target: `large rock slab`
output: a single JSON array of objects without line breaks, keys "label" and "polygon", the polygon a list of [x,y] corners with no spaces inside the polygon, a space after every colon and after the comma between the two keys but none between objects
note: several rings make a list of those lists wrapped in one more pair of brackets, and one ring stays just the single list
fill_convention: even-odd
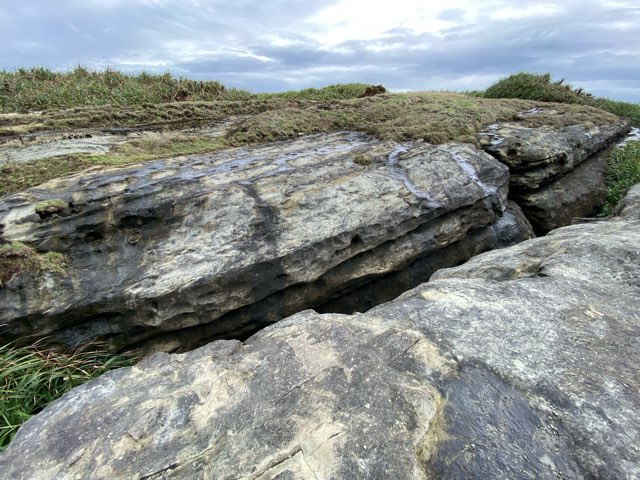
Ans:
[{"label": "large rock slab", "polygon": [[[399,145],[354,133],[339,133],[185,158],[168,159],[122,168],[95,171],[58,179],[0,200],[0,240],[25,242],[41,251],[59,251],[68,257],[67,276],[18,274],[0,289],[0,321],[5,339],[47,337],[47,341],[70,346],[90,340],[101,340],[111,348],[173,349],[201,344],[208,339],[242,335],[302,309],[323,304],[345,285],[396,271],[419,258],[431,254],[465,238],[468,232],[495,224],[506,208],[508,169],[484,152],[465,144],[432,145],[416,142]],[[63,206],[57,211],[36,213],[38,202],[53,200]]]},{"label": "large rock slab", "polygon": [[532,192],[524,192],[512,195],[525,212],[537,235],[543,235],[554,229],[571,224],[574,218],[583,217],[594,217],[598,212],[604,201],[611,149],[606,149],[584,161],[555,181]]},{"label": "large rock slab", "polygon": [[219,341],[182,355],[157,354],[132,367],[112,372],[71,391],[26,423],[0,458],[0,477],[9,479],[133,478],[208,479],[496,478],[637,478],[640,474],[640,426],[636,420],[640,405],[640,250],[640,220],[630,217],[565,227],[544,238],[529,240],[507,249],[485,253],[459,267],[438,271],[429,282],[367,313],[350,316],[305,311],[260,332],[245,342]]},{"label": "large rock slab", "polygon": [[[508,166],[511,173],[510,182],[511,192],[516,193],[523,191],[534,191],[560,177],[591,156],[607,146],[630,130],[628,121],[621,119],[617,122],[601,125],[595,125],[588,123],[579,123],[561,127],[550,125],[544,125],[532,127],[516,122],[497,123],[478,133],[477,137],[483,149]],[[554,110],[535,109],[523,117],[542,115],[552,122],[554,117],[561,117],[563,114]]]},{"label": "large rock slab", "polygon": [[599,125],[595,125],[585,120],[572,122],[572,117],[563,112],[549,108],[523,112],[519,117],[520,121],[494,124],[476,135],[483,149],[508,166],[510,170],[510,197],[519,204],[539,235],[559,227],[571,224],[572,218],[594,215],[603,203],[603,194],[610,152],[604,149],[629,130],[629,124],[625,119]]}]

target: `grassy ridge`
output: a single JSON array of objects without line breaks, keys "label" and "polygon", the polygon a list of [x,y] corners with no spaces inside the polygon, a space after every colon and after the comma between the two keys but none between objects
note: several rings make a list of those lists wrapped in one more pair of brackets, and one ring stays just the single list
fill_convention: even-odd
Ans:
[{"label": "grassy ridge", "polygon": [[[386,140],[402,141],[420,139],[436,144],[454,140],[475,143],[475,132],[484,126],[495,122],[512,120],[520,111],[534,107],[540,103],[515,99],[493,100],[456,94],[436,93],[382,95],[374,97],[324,101],[286,98],[280,95],[240,102],[221,101],[213,102],[185,102],[116,108],[109,106],[76,108],[65,112],[53,111],[37,115],[0,115],[0,129],[16,132],[35,131],[42,129],[93,128],[149,124],[175,128],[194,122],[212,122],[235,118],[221,137],[187,136],[170,132],[143,139],[135,139],[115,147],[106,154],[98,155],[75,154],[23,163],[11,163],[0,165],[3,180],[0,184],[0,196],[37,185],[47,180],[100,165],[121,165],[159,158],[216,151],[222,149],[295,137],[303,133],[316,133],[340,130],[356,130],[366,132]],[[607,124],[615,120],[613,115],[582,105],[559,106],[573,113],[572,117]]]},{"label": "grassy ridge", "polygon": [[120,106],[190,100],[243,99],[251,95],[247,92],[227,89],[218,82],[212,81],[202,82],[181,78],[174,78],[169,74],[155,75],[143,73],[134,76],[108,69],[98,72],[79,67],[71,71],[59,73],[43,68],[19,69],[15,71],[0,71],[0,112],[25,112],[36,110],[67,108],[80,106],[113,105]]},{"label": "grassy ridge", "polygon": [[640,127],[640,104],[636,104],[595,97],[589,93],[564,83],[563,79],[559,81],[551,81],[551,74],[537,74],[521,72],[500,80],[482,92],[474,92],[474,94],[488,98],[517,98],[547,102],[553,102],[586,105],[602,109],[620,116],[629,118],[633,126]]},{"label": "grassy ridge", "polygon": [[289,100],[301,99],[312,100],[336,100],[348,98],[356,98],[363,94],[368,85],[355,83],[351,84],[334,85],[320,89],[310,89],[272,94],[253,94],[245,90],[229,89],[217,81],[197,81],[181,77],[177,79],[168,73],[160,74],[151,74],[143,72],[137,75],[128,75],[114,70],[92,71],[79,67],[67,72],[53,72],[44,68],[37,67],[29,69],[19,69],[15,71],[0,71],[0,113],[40,111],[45,110],[108,105],[120,107],[173,102],[232,101],[263,100],[273,98]]}]

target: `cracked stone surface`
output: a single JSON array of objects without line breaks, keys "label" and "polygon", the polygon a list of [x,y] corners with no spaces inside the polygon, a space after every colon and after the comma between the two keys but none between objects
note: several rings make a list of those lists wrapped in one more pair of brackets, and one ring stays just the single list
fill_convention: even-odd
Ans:
[{"label": "cracked stone surface", "polygon": [[[495,225],[507,207],[508,168],[472,145],[452,143],[438,146],[417,142],[401,144],[383,142],[361,134],[345,132],[302,137],[298,139],[204,155],[159,160],[133,166],[92,171],[57,179],[0,200],[0,240],[25,242],[41,251],[60,251],[68,257],[67,275],[15,275],[0,291],[0,321],[3,338],[44,337],[53,344],[70,346],[97,339],[113,349],[136,348],[167,351],[201,345],[209,339],[242,335],[305,308],[321,305],[349,286],[399,270],[413,262],[463,240],[469,232]],[[51,216],[36,215],[34,206],[41,201],[54,199],[68,206]],[[365,167],[353,161],[356,155],[366,155],[371,163]],[[486,249],[500,242],[489,234]],[[467,260],[456,253],[452,265]]]},{"label": "cracked stone surface", "polygon": [[640,225],[636,186],[619,218],[561,228],[542,238],[528,240],[510,248],[481,254],[462,266],[438,271],[431,281],[365,313],[351,316],[304,311],[261,331],[245,342],[219,340],[186,354],[156,354],[133,367],[113,371],[71,391],[26,423],[0,458],[0,478],[15,479],[135,478],[140,479],[286,479],[471,478],[475,479],[632,478],[640,477],[640,426],[636,420],[640,405]]}]

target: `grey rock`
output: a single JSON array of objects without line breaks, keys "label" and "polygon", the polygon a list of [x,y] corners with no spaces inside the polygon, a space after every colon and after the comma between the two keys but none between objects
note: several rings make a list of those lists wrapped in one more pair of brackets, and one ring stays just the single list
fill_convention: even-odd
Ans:
[{"label": "grey rock", "polygon": [[346,313],[363,312],[375,306],[393,299],[410,289],[429,280],[432,274],[440,269],[461,264],[477,254],[490,250],[507,247],[528,239],[535,237],[534,229],[515,202],[508,201],[506,210],[495,223],[487,227],[471,231],[462,239],[430,254],[414,259],[404,265],[399,265],[399,270],[380,276],[374,280],[366,278],[344,283],[331,300],[313,309],[322,313]]},{"label": "grey rock", "polygon": [[[68,256],[67,276],[18,274],[0,289],[0,322],[4,339],[46,337],[50,344],[70,346],[96,339],[115,350],[133,347],[165,351],[200,345],[213,338],[248,335],[259,327],[306,308],[324,304],[345,286],[379,277],[464,239],[468,233],[494,224],[506,208],[508,168],[469,144],[433,145],[417,142],[400,145],[353,133],[335,133],[200,156],[159,160],[128,167],[93,171],[58,179],[0,200],[0,241],[22,241],[42,251],[59,251]],[[69,205],[61,213],[48,216],[35,214],[34,207],[39,201],[57,199]],[[367,155],[370,165],[364,166],[353,161],[357,155]]]},{"label": "grey rock", "polygon": [[558,128],[551,126],[528,127],[518,123],[501,123],[492,125],[477,134],[477,138],[484,149],[509,167],[511,173],[510,182],[510,189],[513,194],[523,191],[534,191],[558,178],[626,133],[630,129],[628,121],[622,119],[615,123],[598,126],[581,123]]},{"label": "grey rock", "polygon": [[640,184],[637,184],[631,188],[626,195],[621,201],[619,206],[620,210],[620,218],[640,220]]},{"label": "grey rock", "polygon": [[[234,341],[219,341],[184,355],[156,354],[134,367],[108,373],[98,380],[79,387],[26,424],[7,451],[0,456],[0,475],[3,479],[40,478],[144,479],[177,478],[193,479],[374,478],[421,478],[418,457],[428,458],[430,425],[437,419],[443,398],[426,380],[430,375],[452,369],[450,360],[440,358],[435,347],[418,332],[369,324],[338,315],[323,316],[307,311],[262,331],[244,345]],[[115,408],[105,406],[117,397]],[[13,455],[21,450],[22,462]]]},{"label": "grey rock", "polygon": [[606,149],[584,161],[555,181],[532,192],[524,192],[512,196],[525,213],[538,235],[543,235],[554,229],[571,224],[573,218],[595,216],[604,202],[609,159],[611,155],[611,149]]},{"label": "grey rock", "polygon": [[260,332],[245,342],[219,341],[182,355],[157,354],[132,367],[112,372],[71,391],[26,423],[0,458],[0,477],[15,479],[127,478],[170,479],[261,479],[444,478],[503,479],[590,478],[619,479],[640,477],[640,426],[636,420],[640,405],[640,249],[640,221],[631,214],[640,207],[629,204],[626,217],[566,227],[506,249],[483,253],[462,266],[441,270],[428,282],[364,314],[349,316],[304,311]]}]

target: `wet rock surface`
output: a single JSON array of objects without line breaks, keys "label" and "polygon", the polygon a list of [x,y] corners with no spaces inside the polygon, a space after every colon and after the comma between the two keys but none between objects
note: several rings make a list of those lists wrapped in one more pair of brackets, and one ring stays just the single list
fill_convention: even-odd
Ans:
[{"label": "wet rock surface", "polygon": [[[98,339],[114,350],[133,347],[164,351],[204,344],[208,339],[243,335],[301,309],[322,305],[345,288],[399,270],[421,258],[464,240],[468,233],[493,225],[501,218],[506,207],[508,169],[487,154],[467,144],[430,145],[418,142],[397,145],[352,132],[304,137],[300,139],[206,155],[160,160],[123,168],[92,171],[55,180],[5,198],[0,203],[0,234],[3,241],[22,241],[42,251],[60,251],[68,257],[67,276],[18,274],[0,290],[0,317],[4,338],[45,337],[53,344],[69,346]],[[35,206],[44,200],[67,206],[44,218],[36,213]],[[368,165],[357,164],[353,158],[366,155]],[[467,259],[458,254],[457,264]],[[476,246],[470,254],[485,248]]]},{"label": "wet rock surface", "polygon": [[640,225],[635,187],[620,219],[570,226],[502,250],[485,253],[458,267],[438,271],[432,280],[367,313],[350,316],[305,311],[261,331],[245,342],[218,341],[183,355],[156,354],[133,367],[114,371],[71,391],[25,424],[0,459],[1,478],[284,479],[413,478],[635,478],[640,476],[640,426],[636,420],[640,406],[639,347],[640,332]]}]

